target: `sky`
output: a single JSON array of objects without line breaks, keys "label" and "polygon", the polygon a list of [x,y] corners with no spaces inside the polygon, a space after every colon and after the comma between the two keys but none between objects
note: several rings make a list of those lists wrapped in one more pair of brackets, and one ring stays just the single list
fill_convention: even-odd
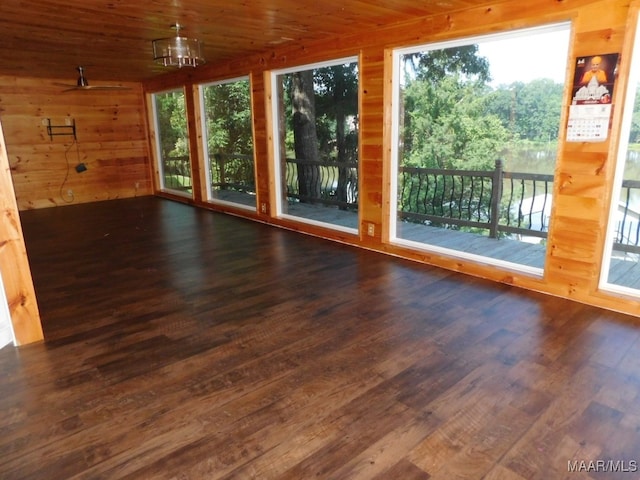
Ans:
[{"label": "sky", "polygon": [[550,78],[558,83],[564,83],[567,73],[569,29],[561,31],[554,31],[518,37],[479,42],[479,54],[488,58],[490,65],[490,70],[493,80],[491,85],[509,84],[516,81],[527,82],[534,79],[543,78]]}]

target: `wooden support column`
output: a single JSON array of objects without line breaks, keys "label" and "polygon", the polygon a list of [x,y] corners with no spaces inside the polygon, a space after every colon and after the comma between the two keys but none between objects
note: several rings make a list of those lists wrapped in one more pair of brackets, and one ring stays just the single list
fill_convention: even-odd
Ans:
[{"label": "wooden support column", "polygon": [[14,333],[18,346],[43,340],[43,333],[29,264],[10,170],[4,135],[0,123],[0,193],[0,208],[2,215],[0,222],[0,267],[12,322]]},{"label": "wooden support column", "polygon": [[204,168],[207,163],[206,152],[202,151],[203,139],[206,134],[205,118],[201,116],[200,94],[198,86],[190,83],[185,86],[185,99],[187,111],[192,112],[187,118],[189,135],[189,149],[191,168],[192,185],[194,201],[200,203],[207,201],[207,176]]}]

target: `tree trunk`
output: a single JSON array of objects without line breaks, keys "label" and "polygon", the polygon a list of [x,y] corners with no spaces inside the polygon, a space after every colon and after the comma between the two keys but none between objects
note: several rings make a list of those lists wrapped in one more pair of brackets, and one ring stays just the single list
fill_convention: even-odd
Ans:
[{"label": "tree trunk", "polygon": [[[336,127],[336,142],[338,169],[338,179],[336,193],[337,201],[347,203],[347,187],[349,168],[344,166],[349,160],[347,152],[346,137],[346,108],[345,101],[347,94],[347,86],[345,80],[345,66],[338,66],[334,68],[335,86],[333,94],[333,102],[335,107]],[[341,205],[339,209],[346,209],[346,206]]]},{"label": "tree trunk", "polygon": [[313,203],[313,201],[320,198],[321,192],[321,183],[319,163],[319,155],[317,141],[314,88],[313,83],[313,70],[308,70],[301,72],[297,72],[292,75],[292,97],[293,119],[294,147],[296,159],[305,162],[297,165],[300,201],[304,202]]},{"label": "tree trunk", "polygon": [[287,168],[288,168],[285,142],[286,136],[286,125],[285,102],[285,89],[283,77],[279,75],[277,85],[277,100],[279,121],[278,122],[278,139],[280,147],[279,151],[280,155],[279,161],[280,163],[280,183],[282,187],[280,202],[283,210],[287,204],[287,198],[289,195],[289,186],[287,182]]}]

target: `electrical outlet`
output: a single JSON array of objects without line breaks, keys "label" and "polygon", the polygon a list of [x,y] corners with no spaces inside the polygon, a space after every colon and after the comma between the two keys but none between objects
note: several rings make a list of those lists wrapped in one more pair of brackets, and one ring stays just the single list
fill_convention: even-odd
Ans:
[{"label": "electrical outlet", "polygon": [[368,235],[373,237],[375,234],[375,224],[371,223],[368,223],[367,226],[367,233]]},{"label": "electrical outlet", "polygon": [[261,213],[266,214],[267,212],[267,204],[264,202],[262,202],[261,205]]},{"label": "electrical outlet", "polygon": [[139,182],[135,182],[135,189],[138,190],[139,188]]},{"label": "electrical outlet", "polygon": [[69,197],[73,197],[74,193],[73,195],[73,191],[72,189],[68,189],[67,192],[67,196]]},{"label": "electrical outlet", "polygon": [[65,120],[65,125],[70,126],[72,123],[72,119],[68,117],[66,117]]}]

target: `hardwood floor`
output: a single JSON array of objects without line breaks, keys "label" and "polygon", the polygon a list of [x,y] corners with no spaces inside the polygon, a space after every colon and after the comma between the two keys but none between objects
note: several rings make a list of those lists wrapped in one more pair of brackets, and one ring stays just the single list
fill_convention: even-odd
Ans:
[{"label": "hardwood floor", "polygon": [[638,479],[640,470],[640,320],[542,295],[151,197],[24,212],[22,220],[47,341],[42,344],[0,350],[0,477],[4,479],[461,479]]}]

